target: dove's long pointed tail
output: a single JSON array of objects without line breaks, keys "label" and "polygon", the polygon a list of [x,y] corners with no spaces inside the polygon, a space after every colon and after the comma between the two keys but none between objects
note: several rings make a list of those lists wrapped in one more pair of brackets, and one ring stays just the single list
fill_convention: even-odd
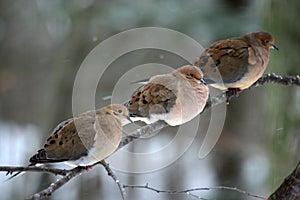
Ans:
[{"label": "dove's long pointed tail", "polygon": [[[22,173],[24,171],[20,171],[15,174],[11,176],[5,180],[3,181],[5,182],[10,180]],[[34,164],[36,163],[32,163],[28,165],[28,167],[36,165]],[[12,172],[8,171],[6,175],[12,174]]]}]

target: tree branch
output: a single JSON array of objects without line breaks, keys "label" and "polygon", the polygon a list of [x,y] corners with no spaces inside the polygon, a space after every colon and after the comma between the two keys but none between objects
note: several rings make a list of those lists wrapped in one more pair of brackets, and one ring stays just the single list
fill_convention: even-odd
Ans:
[{"label": "tree branch", "polygon": [[270,73],[272,74],[265,74],[260,78],[251,86],[251,88],[264,85],[267,84],[279,84],[287,86],[295,85],[296,86],[300,86],[300,77],[299,75],[293,76],[285,76],[277,75],[274,73]]},{"label": "tree branch", "polygon": [[289,176],[287,176],[283,182],[276,191],[272,194],[270,196],[267,200],[297,200],[300,196],[300,161],[293,171]]},{"label": "tree branch", "polygon": [[[295,76],[281,76],[273,73],[271,74],[265,74],[260,78],[251,86],[245,90],[242,90],[238,92],[241,93],[244,91],[249,90],[256,87],[262,86],[266,84],[278,84],[288,86],[294,85],[295,86],[300,86],[300,77],[299,75]],[[233,91],[229,90],[227,91],[209,99],[203,111],[213,106],[217,105],[226,101],[228,101],[233,97],[237,97],[234,93]]]},{"label": "tree branch", "polygon": [[192,193],[191,192],[199,191],[218,190],[228,190],[237,192],[251,197],[259,199],[263,199],[265,200],[266,198],[253,194],[235,187],[218,186],[214,187],[195,188],[183,190],[162,190],[151,187],[147,184],[143,186],[139,185],[124,185],[124,188],[137,189],[147,189],[153,191],[157,193],[178,194],[186,194],[195,198],[203,200],[208,200]]},{"label": "tree branch", "polygon": [[169,125],[163,121],[157,121],[155,122],[147,125],[142,127],[143,128],[138,129],[122,138],[121,142],[120,143],[118,148],[121,148],[133,141],[142,137],[149,136],[158,131]]},{"label": "tree branch", "polygon": [[[112,177],[112,178],[118,186],[119,189],[123,200],[125,200],[125,190],[123,186],[118,179],[109,166],[108,162],[107,164],[104,160],[99,162],[98,162],[86,167],[79,166],[70,170],[61,170],[67,173],[61,178],[54,183],[53,183],[47,188],[29,197],[28,199],[32,199],[36,200],[37,199],[41,199],[51,195],[54,192],[68,182],[73,178],[85,171],[87,171],[96,165],[101,164],[105,169],[110,177]],[[36,171],[42,171],[41,168],[35,167],[39,170]],[[53,169],[56,170],[58,169]]]},{"label": "tree branch", "polygon": [[50,184],[51,185],[47,188],[33,195],[26,199],[33,199],[31,200],[41,199],[51,195],[51,194],[65,184],[69,181],[76,176],[80,174],[87,169],[84,167],[77,167],[70,170],[69,171],[66,175],[58,180],[54,183]]},{"label": "tree branch", "polygon": [[113,172],[109,166],[109,164],[104,161],[106,160],[104,160],[100,162],[106,170],[109,176],[111,176],[114,181],[117,185],[119,189],[123,200],[125,200],[126,194],[125,195],[125,190],[123,185],[119,180],[115,174]]},{"label": "tree branch", "polygon": [[0,166],[0,171],[6,171],[7,173],[7,175],[12,174],[14,172],[22,172],[26,171],[39,172],[46,172],[51,173],[55,175],[60,175],[65,176],[69,170],[53,168],[40,167],[34,166],[22,167],[4,166]]}]

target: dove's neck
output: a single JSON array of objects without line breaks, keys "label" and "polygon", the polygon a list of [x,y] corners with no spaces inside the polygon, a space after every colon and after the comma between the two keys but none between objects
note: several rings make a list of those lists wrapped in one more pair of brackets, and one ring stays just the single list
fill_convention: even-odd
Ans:
[{"label": "dove's neck", "polygon": [[261,58],[262,66],[262,67],[264,70],[267,66],[269,59],[269,51],[266,49],[262,47],[257,47],[255,50],[257,55]]},{"label": "dove's neck", "polygon": [[268,63],[269,57],[269,49],[268,49],[260,44],[260,42],[255,38],[254,34],[248,34],[243,37],[243,39],[244,41],[251,45],[252,48],[256,56],[256,57],[260,58],[261,66],[265,69]]},{"label": "dove's neck", "polygon": [[258,41],[254,34],[246,34],[248,35],[244,35],[241,39],[246,42],[246,43],[251,45],[252,46],[261,46],[260,42]]}]

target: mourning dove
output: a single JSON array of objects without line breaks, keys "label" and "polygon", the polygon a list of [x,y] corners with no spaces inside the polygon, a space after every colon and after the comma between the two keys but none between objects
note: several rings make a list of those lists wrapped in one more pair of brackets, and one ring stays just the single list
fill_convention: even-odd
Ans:
[{"label": "mourning dove", "polygon": [[203,109],[207,101],[209,92],[208,88],[203,81],[203,75],[200,69],[191,65],[187,65],[175,70],[171,74],[158,75],[154,76],[144,85],[139,88],[132,96],[129,101],[125,103],[130,113],[130,116],[133,121],[141,120],[149,124],[159,120],[163,120],[171,126],[176,126],[188,122],[198,115]]},{"label": "mourning dove", "polygon": [[211,86],[221,89],[232,89],[235,91],[246,89],[259,79],[266,69],[269,59],[269,50],[272,48],[279,50],[274,44],[274,38],[269,33],[263,32],[253,32],[237,38],[232,38],[219,41],[213,44],[202,53],[193,64],[201,69],[204,75],[204,80],[208,83],[214,83]]},{"label": "mourning dove", "polygon": [[37,154],[33,155],[30,159],[31,165],[39,163],[51,163],[67,161],[67,163],[77,166],[86,166],[91,165],[106,158],[110,155],[117,149],[121,139],[122,133],[122,123],[125,123],[128,119],[128,109],[122,105],[113,104],[94,111],[90,111],[73,118],[60,123],[46,141],[44,148],[39,150]]}]

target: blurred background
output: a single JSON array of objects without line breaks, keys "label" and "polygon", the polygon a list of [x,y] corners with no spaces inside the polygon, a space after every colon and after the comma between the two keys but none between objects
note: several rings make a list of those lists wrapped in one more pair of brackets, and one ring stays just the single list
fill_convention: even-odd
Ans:
[{"label": "blurred background", "polygon": [[[170,0],[133,1],[129,0],[80,0],[68,1],[58,0],[8,1],[0,0],[0,161],[0,165],[10,165],[14,166],[27,165],[29,157],[41,147],[47,137],[58,123],[72,116],[72,89],[76,74],[81,64],[89,52],[105,39],[123,31],[139,27],[164,27],[184,33],[206,47],[216,40],[242,35],[248,32],[259,31],[268,31],[274,36],[280,51],[271,51],[267,72],[285,75],[300,75],[299,61],[300,49],[300,27],[298,22],[300,1],[294,0],[195,0],[188,1]],[[297,164],[300,158],[300,88],[275,85],[266,85],[242,93],[238,98],[234,98],[227,107],[226,121],[221,137],[211,153],[204,159],[198,159],[198,151],[204,135],[204,131],[211,112],[207,111],[202,116],[198,135],[190,147],[177,161],[162,169],[148,173],[136,174],[114,170],[123,184],[149,185],[161,189],[183,190],[189,188],[215,186],[219,185],[237,187],[261,196],[269,196]],[[172,53],[157,50],[145,49],[125,54],[110,65],[107,74],[97,92],[96,103],[98,108],[108,104],[110,100],[102,98],[111,94],[114,86],[123,73],[138,65],[156,62],[176,68],[188,62]],[[54,193],[49,199],[120,199],[120,194],[115,184],[100,165],[76,178]],[[0,199],[22,199],[46,187],[57,179],[52,175],[30,172],[19,176],[8,182],[3,182],[6,178],[5,173],[0,173],[1,189]],[[126,189],[128,199],[194,199],[184,194],[176,195],[158,194],[144,189]],[[171,134],[176,128],[167,128],[165,134],[159,134],[151,138],[135,142],[126,148],[144,151],[157,142],[170,140],[175,136]],[[194,193],[204,198],[234,200],[254,199],[234,192],[222,191],[206,191]],[[54,166],[68,168],[64,164]],[[136,164],[129,161],[125,164]]]}]

